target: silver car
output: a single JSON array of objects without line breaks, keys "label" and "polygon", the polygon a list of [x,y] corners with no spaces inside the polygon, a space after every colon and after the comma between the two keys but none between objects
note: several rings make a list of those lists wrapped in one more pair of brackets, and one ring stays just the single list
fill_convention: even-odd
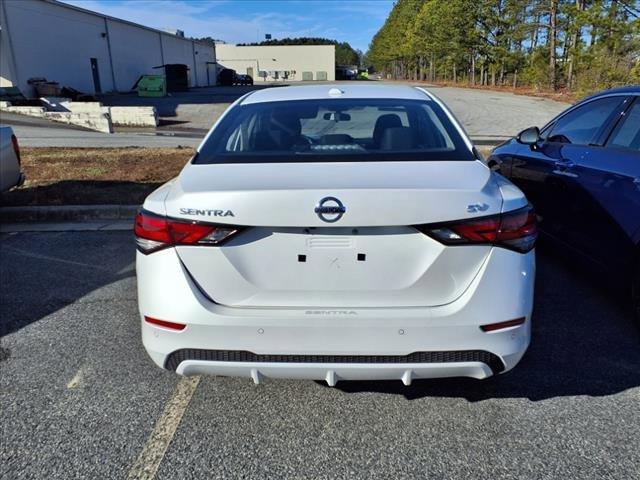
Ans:
[{"label": "silver car", "polygon": [[20,151],[18,141],[11,127],[0,125],[0,192],[3,192],[13,187],[23,185],[25,178],[24,174],[21,170]]}]

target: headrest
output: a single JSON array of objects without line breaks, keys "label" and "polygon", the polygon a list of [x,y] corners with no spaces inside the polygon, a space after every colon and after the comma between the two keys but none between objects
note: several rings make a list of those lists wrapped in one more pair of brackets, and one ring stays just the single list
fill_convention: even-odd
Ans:
[{"label": "headrest", "polygon": [[410,150],[414,149],[417,143],[415,133],[411,127],[395,127],[393,128],[388,128],[384,130],[380,143],[380,150]]}]

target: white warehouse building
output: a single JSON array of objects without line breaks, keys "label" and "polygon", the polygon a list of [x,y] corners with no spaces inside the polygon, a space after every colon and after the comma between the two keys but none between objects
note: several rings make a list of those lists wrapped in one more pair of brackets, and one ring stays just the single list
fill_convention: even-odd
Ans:
[{"label": "white warehouse building", "polygon": [[189,69],[189,86],[207,86],[216,84],[215,46],[76,7],[54,0],[0,0],[0,87],[16,86],[27,96],[33,95],[33,89],[27,81],[31,78],[43,78],[86,93],[129,92],[140,76],[146,74],[163,74],[163,70],[153,68],[167,64],[185,64]]},{"label": "white warehouse building", "polygon": [[280,80],[289,82],[302,81],[335,81],[335,45],[295,45],[261,46],[241,46],[229,44],[217,43],[216,50],[219,68],[229,68],[234,70],[239,74],[248,74],[253,78],[255,83],[279,81]]}]

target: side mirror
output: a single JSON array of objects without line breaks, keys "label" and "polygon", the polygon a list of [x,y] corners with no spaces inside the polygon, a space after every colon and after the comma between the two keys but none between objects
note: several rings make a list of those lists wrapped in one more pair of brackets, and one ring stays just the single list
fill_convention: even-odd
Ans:
[{"label": "side mirror", "polygon": [[540,131],[538,127],[530,127],[520,132],[516,137],[516,139],[519,143],[532,146],[537,144],[540,139]]}]

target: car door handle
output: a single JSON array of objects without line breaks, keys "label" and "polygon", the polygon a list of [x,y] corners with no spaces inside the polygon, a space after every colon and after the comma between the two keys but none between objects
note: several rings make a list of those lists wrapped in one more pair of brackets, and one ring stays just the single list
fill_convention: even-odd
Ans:
[{"label": "car door handle", "polygon": [[555,170],[551,173],[557,174],[556,175],[568,177],[573,178],[578,178],[578,174],[564,170]]},{"label": "car door handle", "polygon": [[554,164],[556,168],[570,169],[576,166],[575,162],[571,161],[555,161]]},{"label": "car door handle", "polygon": [[558,175],[572,178],[576,178],[579,176],[575,173],[570,171],[576,164],[572,161],[556,161],[554,164],[555,168],[552,173]]}]

